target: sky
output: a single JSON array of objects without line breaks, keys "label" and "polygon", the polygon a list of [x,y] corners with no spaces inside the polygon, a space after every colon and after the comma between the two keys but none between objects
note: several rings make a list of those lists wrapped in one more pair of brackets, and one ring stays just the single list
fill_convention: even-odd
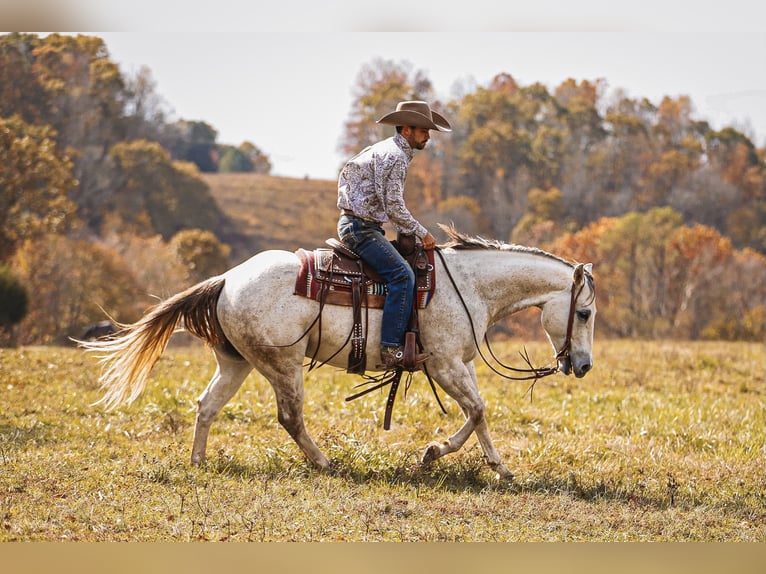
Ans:
[{"label": "sky", "polygon": [[706,0],[648,0],[625,2],[614,0],[537,0],[533,3],[472,0],[461,14],[449,0],[410,2],[391,0],[375,4],[341,0],[283,0],[271,3],[219,0],[215,2],[163,0],[57,0],[25,0],[26,12],[39,3],[49,11],[38,11],[34,29],[80,32],[104,37],[111,58],[130,76],[144,66],[150,70],[160,96],[176,119],[204,121],[218,130],[218,143],[236,145],[249,140],[272,158],[272,175],[334,179],[344,158],[338,150],[344,122],[349,118],[359,71],[379,58],[422,70],[432,82],[439,100],[451,100],[460,84],[485,86],[499,73],[510,73],[522,86],[540,82],[551,91],[565,79],[606,81],[608,97],[618,90],[633,98],[647,98],[657,105],[663,97],[690,96],[697,118],[709,121],[715,130],[729,125],[746,133],[758,147],[766,146],[766,3],[732,0],[723,3]]}]

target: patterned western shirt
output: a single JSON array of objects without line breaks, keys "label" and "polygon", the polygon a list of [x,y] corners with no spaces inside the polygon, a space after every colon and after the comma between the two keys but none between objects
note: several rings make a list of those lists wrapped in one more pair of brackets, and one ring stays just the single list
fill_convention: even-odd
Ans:
[{"label": "patterned western shirt", "polygon": [[348,161],[341,171],[338,183],[338,208],[352,210],[357,217],[382,223],[390,221],[397,231],[407,234],[414,234],[422,239],[429,231],[415,219],[405,205],[404,196],[404,184],[409,166],[414,152],[404,137],[397,133],[392,137],[381,141],[364,149]]}]

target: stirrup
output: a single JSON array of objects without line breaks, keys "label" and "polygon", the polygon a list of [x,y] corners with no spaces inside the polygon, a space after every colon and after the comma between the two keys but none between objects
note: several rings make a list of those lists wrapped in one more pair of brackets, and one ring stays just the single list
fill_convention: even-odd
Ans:
[{"label": "stirrup", "polygon": [[412,356],[406,356],[404,348],[400,346],[398,347],[384,347],[381,351],[381,357],[382,363],[377,365],[377,369],[390,370],[401,369],[409,371],[414,371],[420,369],[423,364],[431,355],[427,353],[416,353]]}]

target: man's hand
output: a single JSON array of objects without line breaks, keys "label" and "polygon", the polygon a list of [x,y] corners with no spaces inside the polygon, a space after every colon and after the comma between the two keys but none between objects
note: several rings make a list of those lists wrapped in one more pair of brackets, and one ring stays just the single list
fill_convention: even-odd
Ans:
[{"label": "man's hand", "polygon": [[436,242],[434,237],[429,231],[426,236],[422,240],[423,247],[427,250],[432,250],[436,247]]}]

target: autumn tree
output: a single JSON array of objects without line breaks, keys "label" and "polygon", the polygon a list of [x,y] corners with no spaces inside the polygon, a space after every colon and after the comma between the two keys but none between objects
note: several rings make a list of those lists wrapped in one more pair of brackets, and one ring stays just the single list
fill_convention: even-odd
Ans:
[{"label": "autumn tree", "polygon": [[120,321],[128,322],[137,319],[135,304],[138,289],[120,257],[113,251],[86,240],[74,240],[58,235],[51,235],[25,242],[14,257],[13,268],[29,290],[29,312],[19,326],[19,343],[24,344],[65,344],[69,337],[79,337],[86,326],[104,319],[104,312]]},{"label": "autumn tree", "polygon": [[753,247],[766,252],[766,170],[766,162],[750,140],[743,134],[732,128],[725,128],[716,132],[711,131],[706,134],[707,148],[710,170],[715,177],[717,195],[714,199],[715,212],[708,214],[710,218],[699,221],[729,234],[737,240],[740,245]]},{"label": "autumn tree", "polygon": [[75,206],[67,197],[77,183],[72,173],[72,163],[56,144],[56,133],[52,128],[44,126],[32,126],[15,116],[7,119],[0,118],[0,261],[7,260],[22,242],[45,233],[63,233],[70,230],[76,222]]},{"label": "autumn tree", "polygon": [[558,169],[555,156],[560,141],[554,129],[537,137],[539,124],[546,111],[552,110],[550,97],[544,87],[537,85],[522,88],[510,74],[498,74],[488,88],[480,88],[463,98],[455,121],[458,126],[454,143],[460,146],[458,158],[462,173],[460,188],[472,191],[490,223],[489,233],[496,237],[508,238],[512,229],[525,213],[527,206],[527,192],[534,187],[550,185]]},{"label": "autumn tree", "polygon": [[222,173],[233,172],[250,172],[268,174],[271,170],[271,162],[269,157],[255,145],[247,141],[236,147],[229,145],[218,145],[218,153],[220,157],[218,167],[218,171]]},{"label": "autumn tree", "polygon": [[566,213],[562,191],[555,187],[545,190],[534,187],[528,193],[528,208],[511,233],[511,239],[514,243],[525,244],[545,248],[567,229],[567,222],[562,215]]},{"label": "autumn tree", "polygon": [[141,236],[130,233],[119,233],[120,224],[111,224],[106,227],[111,230],[101,242],[104,247],[115,252],[121,257],[125,269],[130,275],[138,291],[135,296],[136,310],[140,315],[149,306],[178,292],[189,286],[190,282],[187,268],[179,259],[174,249],[158,234]]},{"label": "autumn tree", "polygon": [[618,302],[620,307],[612,309],[612,316],[623,335],[643,337],[656,337],[667,333],[672,310],[666,297],[668,281],[672,261],[669,256],[668,245],[671,234],[682,225],[682,217],[670,208],[654,208],[644,213],[632,212],[620,218],[612,230],[603,236],[601,247],[605,259],[612,262],[613,270],[610,285],[621,296],[619,300],[613,299],[613,303]]},{"label": "autumn tree", "polygon": [[70,194],[70,198],[77,204],[79,217],[94,230],[94,206],[98,205],[100,195],[109,189],[107,152],[112,145],[124,137],[120,121],[123,111],[123,95],[124,83],[118,66],[110,60],[104,41],[96,36],[51,34],[38,40],[33,50],[33,69],[45,91],[47,104],[43,122],[54,127],[57,133],[59,146],[73,159],[74,175],[79,184]]},{"label": "autumn tree", "polygon": [[668,241],[668,246],[674,256],[675,265],[671,268],[670,279],[667,292],[677,299],[674,306],[673,325],[677,333],[685,338],[698,339],[706,326],[714,320],[721,310],[726,309],[727,294],[719,289],[722,280],[728,270],[733,254],[731,241],[712,228],[701,225],[690,227],[680,227]]},{"label": "autumn tree", "polygon": [[256,173],[267,174],[271,173],[272,165],[271,160],[268,154],[250,141],[245,141],[237,147],[237,150],[247,158],[251,165],[251,171]]},{"label": "autumn tree", "polygon": [[229,246],[221,243],[213,233],[197,229],[186,229],[174,235],[169,244],[170,249],[174,252],[187,271],[189,283],[195,283],[222,273],[229,268],[229,257],[231,250]]},{"label": "autumn tree", "polygon": [[43,123],[43,119],[48,117],[48,102],[45,91],[41,82],[33,67],[34,60],[33,51],[40,41],[36,35],[12,33],[0,36],[0,118],[7,118],[14,115],[20,116],[23,121],[30,124]]},{"label": "autumn tree", "polygon": [[218,150],[220,157],[218,168],[219,173],[234,173],[249,172],[253,171],[253,165],[250,159],[236,147],[227,145],[219,145]]},{"label": "autumn tree", "polygon": [[715,306],[713,315],[700,333],[701,338],[714,339],[763,341],[766,336],[766,256],[750,248],[745,248],[734,252],[732,256],[726,263],[716,287],[725,297],[725,304]]},{"label": "autumn tree", "polygon": [[121,215],[123,223],[139,234],[151,235],[158,231],[166,240],[182,229],[191,228],[214,230],[222,215],[206,184],[200,177],[195,165],[185,162],[172,161],[169,154],[158,143],[141,140],[116,144],[110,151],[114,169],[114,183],[113,210]]}]

